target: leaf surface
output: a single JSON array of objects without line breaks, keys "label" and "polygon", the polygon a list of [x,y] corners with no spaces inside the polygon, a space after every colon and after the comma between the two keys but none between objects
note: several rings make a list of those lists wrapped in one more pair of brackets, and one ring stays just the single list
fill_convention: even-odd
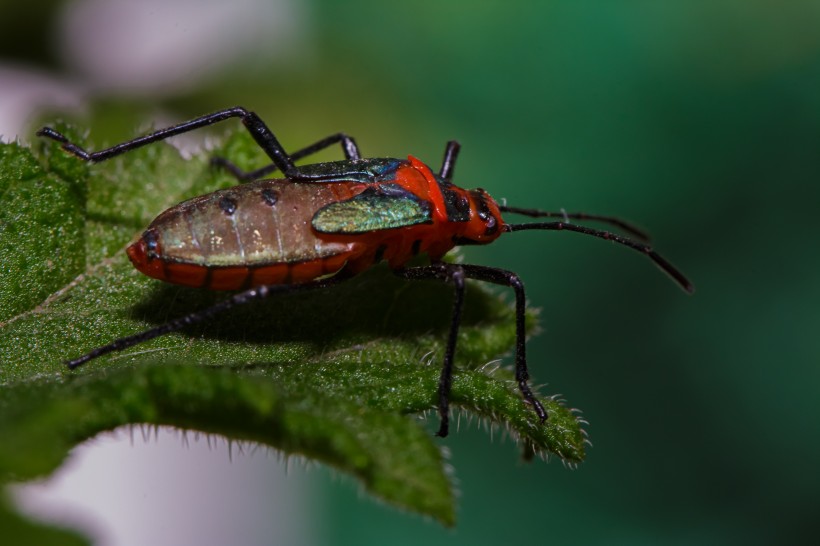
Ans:
[{"label": "leaf surface", "polygon": [[[438,376],[452,304],[452,288],[438,282],[405,282],[381,266],[329,289],[272,298],[230,310],[212,320],[93,361],[72,373],[61,363],[115,339],[130,335],[224,299],[225,294],[166,285],[142,276],[131,267],[123,250],[156,215],[181,200],[235,184],[227,175],[209,169],[207,154],[185,160],[167,143],[149,146],[90,168],[49,142],[39,154],[16,144],[0,144],[0,220],[0,255],[3,267],[0,296],[0,475],[3,481],[30,479],[53,472],[73,446],[103,431],[134,423],[162,424],[219,434],[231,439],[252,441],[321,461],[358,478],[368,492],[388,502],[452,525],[455,520],[455,496],[439,441],[417,416],[435,408]],[[576,416],[556,400],[543,399],[550,418],[543,425],[520,397],[510,371],[485,365],[514,346],[513,309],[494,294],[471,282],[467,292],[451,405],[506,428],[524,443],[525,452],[556,455],[573,464],[583,459],[585,438]],[[231,136],[219,151],[250,169],[265,163],[247,137],[241,134]],[[0,505],[0,518],[18,521],[5,505]],[[20,524],[20,528],[48,534],[62,532]]]}]

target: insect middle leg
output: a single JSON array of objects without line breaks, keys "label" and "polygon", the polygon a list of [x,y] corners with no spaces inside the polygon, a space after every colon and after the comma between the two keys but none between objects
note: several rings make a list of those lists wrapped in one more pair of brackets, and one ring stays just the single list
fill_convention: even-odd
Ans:
[{"label": "insect middle leg", "polygon": [[529,375],[526,360],[526,342],[525,319],[526,302],[523,284],[517,275],[511,272],[489,267],[459,264],[438,263],[427,266],[413,267],[396,271],[398,275],[408,279],[434,279],[454,283],[455,295],[450,327],[443,365],[439,381],[438,406],[440,417],[440,426],[437,436],[446,437],[449,431],[449,397],[452,385],[455,347],[461,320],[464,296],[465,279],[470,278],[511,287],[515,290],[516,300],[516,362],[515,375],[520,391],[527,402],[531,404],[542,422],[547,419],[547,414],[543,406],[535,397],[528,384]]},{"label": "insect middle leg", "polygon": [[[335,144],[340,143],[346,159],[349,160],[356,160],[362,158],[355,140],[351,137],[341,132],[325,138],[311,145],[297,151],[290,155],[290,159],[294,162],[318,152]],[[276,171],[280,168],[274,163],[268,165],[252,171],[244,171],[226,158],[220,157],[213,157],[211,160],[211,165],[224,169],[235,177],[238,181],[251,181],[259,179]]]},{"label": "insect middle leg", "polygon": [[[271,159],[273,163],[286,177],[296,180],[311,180],[313,177],[302,174],[294,164],[294,160],[285,151],[275,136],[257,114],[237,106],[202,116],[189,121],[159,130],[144,136],[133,139],[96,152],[89,152],[78,145],[71,142],[62,134],[48,127],[44,127],[37,132],[37,136],[46,137],[61,143],[63,149],[84,160],[91,162],[100,162],[140,147],[217,123],[232,118],[239,118],[253,138]],[[346,144],[346,153],[359,154],[354,141],[350,138]]]},{"label": "insect middle leg", "polygon": [[[361,155],[355,140],[344,133],[336,133],[290,155],[292,162],[301,159],[337,143],[341,144],[346,159],[351,160],[361,159]],[[272,173],[278,169],[277,165],[272,164],[250,171],[244,171],[226,158],[220,157],[211,158],[211,164],[227,171],[240,181],[251,181],[259,179]],[[461,146],[457,141],[453,140],[447,143],[439,175],[447,183],[451,182],[456,161]]]}]

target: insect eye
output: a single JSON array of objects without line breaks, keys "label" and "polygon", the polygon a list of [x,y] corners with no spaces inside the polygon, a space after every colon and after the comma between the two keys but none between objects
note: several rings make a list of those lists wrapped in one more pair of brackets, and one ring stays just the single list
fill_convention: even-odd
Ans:
[{"label": "insect eye", "polygon": [[485,235],[493,235],[497,230],[498,226],[496,218],[491,214],[487,211],[480,211],[479,216],[485,224]]}]

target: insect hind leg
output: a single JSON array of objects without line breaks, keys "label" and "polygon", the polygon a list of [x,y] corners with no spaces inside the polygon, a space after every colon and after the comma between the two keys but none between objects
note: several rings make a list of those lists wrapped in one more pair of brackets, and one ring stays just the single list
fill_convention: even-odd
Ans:
[{"label": "insect hind leg", "polygon": [[62,144],[63,149],[81,159],[91,162],[100,162],[143,146],[214,124],[232,118],[239,118],[257,143],[272,160],[274,165],[289,178],[301,178],[291,158],[285,151],[274,135],[257,114],[237,106],[209,114],[169,127],[151,133],[96,152],[89,152],[78,145],[69,141],[65,136],[51,128],[45,127],[36,132],[37,136],[49,138]]},{"label": "insect hind leg", "polygon": [[240,305],[256,300],[265,298],[273,294],[277,294],[324,288],[337,284],[342,281],[345,277],[335,277],[296,285],[265,285],[252,288],[234,295],[212,306],[202,310],[193,312],[163,324],[134,335],[118,339],[109,344],[97,348],[77,358],[65,362],[68,368],[72,370],[98,357],[109,353],[123,350],[150,340],[160,336],[180,330],[185,327],[202,322],[211,318],[218,314]]}]

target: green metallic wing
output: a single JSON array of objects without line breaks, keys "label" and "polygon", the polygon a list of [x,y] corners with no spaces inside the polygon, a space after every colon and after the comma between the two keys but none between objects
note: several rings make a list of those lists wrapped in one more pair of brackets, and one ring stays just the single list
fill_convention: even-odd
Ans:
[{"label": "green metallic wing", "polygon": [[320,233],[337,234],[361,234],[379,230],[391,229],[432,222],[432,212],[429,204],[397,185],[389,184],[369,189],[348,200],[329,204],[320,209],[312,219],[312,227]]}]

